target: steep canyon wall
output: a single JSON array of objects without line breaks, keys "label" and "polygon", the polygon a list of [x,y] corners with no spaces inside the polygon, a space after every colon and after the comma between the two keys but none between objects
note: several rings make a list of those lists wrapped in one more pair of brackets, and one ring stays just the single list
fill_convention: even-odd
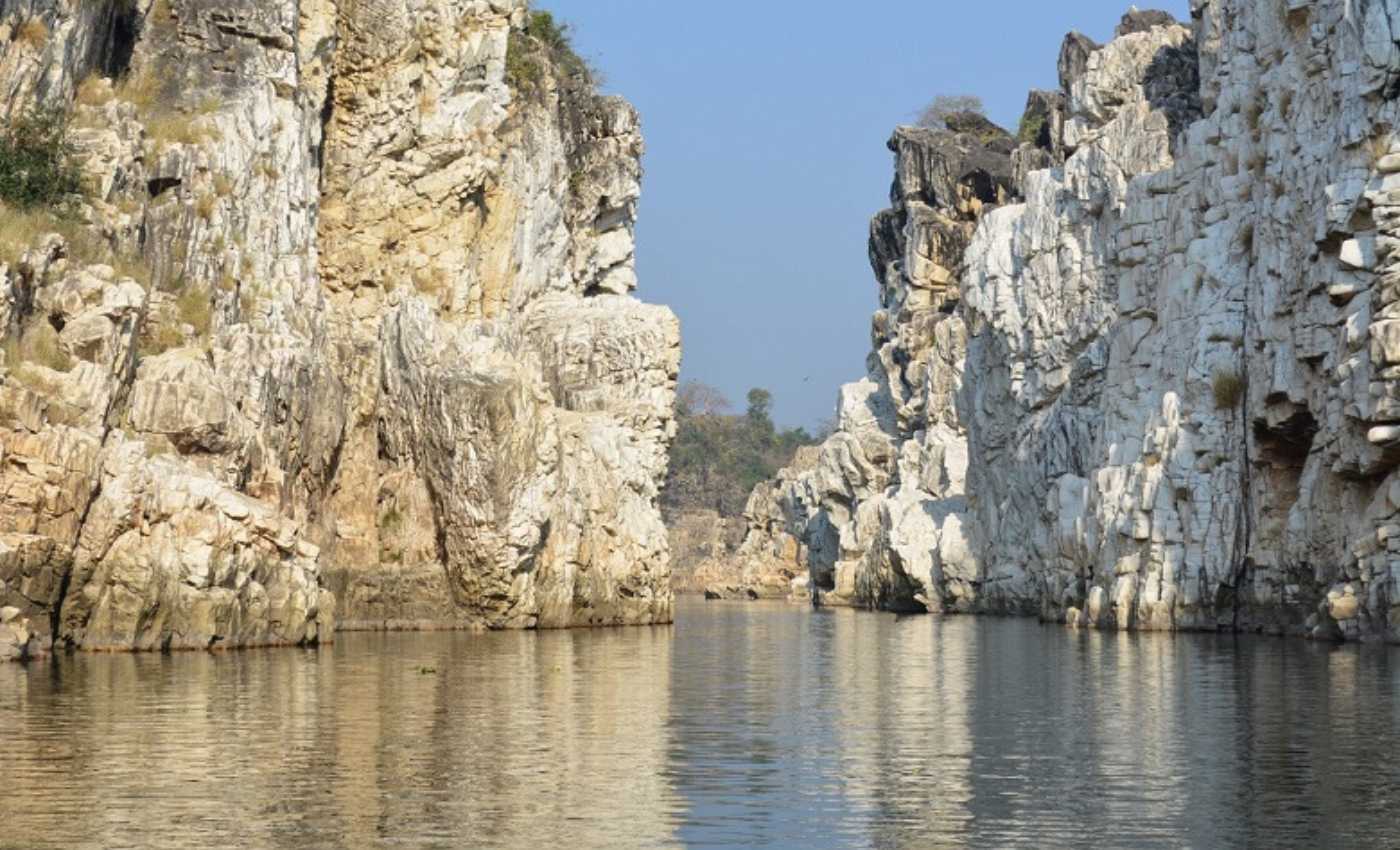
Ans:
[{"label": "steep canyon wall", "polygon": [[939,130],[900,128],[891,143],[897,163],[892,206],[872,223],[871,254],[881,291],[866,379],[841,390],[841,429],[810,464],[756,490],[749,504],[748,563],[787,558],[804,567],[819,601],[890,609],[1029,614],[1082,626],[1127,629],[1253,630],[1331,638],[1400,640],[1400,474],[1400,317],[1396,241],[1400,148],[1395,137],[1400,60],[1400,7],[1378,0],[1194,0],[1187,26],[1161,13],[1130,13],[1106,46],[1072,34],[1061,51],[1059,92],[1033,92],[1017,138],[960,116]]},{"label": "steep canyon wall", "polygon": [[594,94],[588,72],[523,0],[103,0],[0,1],[0,112],[13,121],[39,106],[69,111],[69,136],[90,187],[81,206],[56,220],[7,208],[0,271],[0,573],[0,652],[33,652],[51,642],[89,650],[293,644],[327,640],[334,626],[522,628],[669,622],[669,553],[656,502],[670,438],[680,330],[670,311],[636,301],[633,232],[643,144],[636,112],[622,99]]}]

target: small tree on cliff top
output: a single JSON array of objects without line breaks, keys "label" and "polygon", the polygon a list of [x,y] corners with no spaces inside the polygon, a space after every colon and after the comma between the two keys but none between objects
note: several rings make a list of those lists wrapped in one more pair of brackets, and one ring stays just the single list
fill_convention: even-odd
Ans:
[{"label": "small tree on cliff top", "polygon": [[975,95],[938,95],[920,112],[916,124],[921,127],[937,129],[946,129],[947,119],[951,116],[960,113],[971,113],[985,116],[985,107],[981,98]]}]

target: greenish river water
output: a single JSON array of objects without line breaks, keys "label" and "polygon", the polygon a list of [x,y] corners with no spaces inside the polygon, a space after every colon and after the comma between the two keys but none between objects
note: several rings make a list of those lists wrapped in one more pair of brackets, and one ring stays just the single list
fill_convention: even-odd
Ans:
[{"label": "greenish river water", "polygon": [[571,848],[754,847],[804,848],[1077,847],[1400,847],[1400,655],[1390,649],[1231,636],[1079,634],[1029,621],[891,616],[780,605],[680,601],[675,627],[550,633],[343,635],[334,647],[211,655],[75,656],[27,666],[0,666],[0,848]]}]

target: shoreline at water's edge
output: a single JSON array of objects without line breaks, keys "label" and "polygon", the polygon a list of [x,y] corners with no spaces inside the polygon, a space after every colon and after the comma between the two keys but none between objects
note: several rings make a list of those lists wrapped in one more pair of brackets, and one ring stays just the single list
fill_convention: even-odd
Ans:
[{"label": "shoreline at water's edge", "polygon": [[1400,647],[1400,640],[1389,640],[1379,635],[1369,634],[1352,639],[1341,636],[1321,636],[1313,634],[1306,626],[1287,627],[1274,625],[1209,627],[1202,625],[1185,624],[1169,628],[1143,627],[1120,628],[1113,626],[1073,623],[1040,614],[1001,610],[961,611],[901,611],[828,600],[817,603],[805,598],[770,596],[710,596],[701,591],[676,591],[677,598],[702,599],[708,603],[728,603],[741,604],[764,603],[806,604],[816,609],[841,609],[864,613],[890,615],[898,617],[979,618],[1002,620],[1034,620],[1043,625],[1056,627],[1071,633],[1195,635],[1221,635],[1266,637],[1340,646],[1351,644]]},{"label": "shoreline at water's edge", "polygon": [[[849,604],[812,604],[810,600],[791,598],[708,598],[698,591],[677,591],[675,596],[691,601],[726,604],[780,603],[786,606],[806,604],[815,609],[842,609],[862,614],[877,614],[901,617],[957,618],[1032,621],[1074,634],[1139,635],[1248,637],[1306,641],[1315,644],[1400,647],[1400,642],[1369,636],[1354,640],[1321,638],[1299,629],[1221,627],[1214,629],[1190,625],[1171,629],[1138,628],[1122,629],[1070,624],[1038,615],[991,611],[898,612]],[[234,646],[133,648],[115,647],[43,649],[25,657],[7,660],[22,666],[51,661],[57,656],[140,656],[206,653],[219,656],[250,652],[294,649],[312,651],[333,646],[337,642],[332,638],[304,643],[281,642],[255,643]],[[676,620],[649,623],[582,625],[554,628],[498,629],[428,622],[413,624],[378,624],[354,622],[336,628],[332,634],[428,634],[461,633],[480,635],[499,632],[559,632],[674,627]]]},{"label": "shoreline at water's edge", "polygon": [[[621,630],[634,630],[646,628],[669,628],[675,626],[675,617],[643,623],[615,623],[579,624],[561,627],[540,627],[513,629],[494,629],[478,626],[427,622],[410,624],[402,623],[380,624],[357,622],[337,626],[331,634],[410,634],[459,633],[480,635],[507,632],[526,633]],[[49,660],[57,655],[80,656],[157,655],[188,654],[202,652],[221,655],[252,651],[297,649],[314,650],[334,645],[336,640],[332,638],[303,643],[281,642],[255,643],[227,646],[194,647],[190,646],[150,647],[92,647],[55,649],[46,647],[23,657],[0,660],[0,663],[12,663],[24,664]]]},{"label": "shoreline at water's edge", "polygon": [[500,632],[542,632],[585,631],[607,629],[627,629],[674,625],[675,619],[673,615],[664,619],[658,619],[648,622],[627,622],[581,623],[564,626],[537,626],[525,628],[500,628],[496,629],[474,624],[449,623],[436,621],[408,622],[352,621],[336,625],[335,631],[339,633],[416,633],[457,632],[482,634]]}]

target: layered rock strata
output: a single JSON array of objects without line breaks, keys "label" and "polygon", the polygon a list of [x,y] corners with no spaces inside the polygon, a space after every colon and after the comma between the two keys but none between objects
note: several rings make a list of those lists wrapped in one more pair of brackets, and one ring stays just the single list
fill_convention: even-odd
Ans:
[{"label": "layered rock strata", "polygon": [[0,288],[0,604],[29,619],[38,641],[85,649],[193,648],[317,643],[341,627],[555,627],[669,622],[668,549],[656,502],[670,439],[680,336],[674,315],[634,299],[633,235],[642,143],[636,112],[620,98],[596,96],[579,61],[544,33],[523,0],[401,0],[393,3],[171,0],[19,0],[0,6],[0,108],[10,120],[38,106],[70,112],[69,135],[91,188],[77,212],[58,222],[8,209]]},{"label": "layered rock strata", "polygon": [[[1400,18],[1383,3],[1194,0],[1189,28],[1154,13],[1131,13],[1106,46],[1073,34],[1061,51],[1061,92],[1033,94],[1018,148],[1008,156],[1013,196],[981,210],[962,245],[930,240],[925,210],[957,211],[960,186],[937,188],[947,174],[966,187],[986,183],[948,148],[949,135],[898,132],[895,208],[877,218],[872,246],[882,293],[868,380],[842,391],[842,432],[826,445],[816,470],[755,493],[749,540],[758,548],[785,534],[799,541],[822,599],[883,608],[1030,614],[1075,625],[1124,629],[1252,630],[1330,638],[1400,640],[1400,423],[1396,301],[1397,82],[1400,78]],[[951,293],[938,315],[901,306],[916,282],[939,279]],[[927,485],[946,475],[950,455],[967,474],[949,490]],[[915,185],[933,186],[933,202],[907,192]]]}]

